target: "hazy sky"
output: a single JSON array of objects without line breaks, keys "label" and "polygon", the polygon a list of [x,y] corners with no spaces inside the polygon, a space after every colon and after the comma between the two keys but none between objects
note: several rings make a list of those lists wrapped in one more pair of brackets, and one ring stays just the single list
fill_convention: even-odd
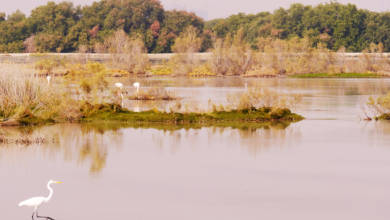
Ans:
[{"label": "hazy sky", "polygon": [[[206,19],[211,19],[221,17],[225,17],[239,12],[252,13],[263,11],[272,11],[280,7],[287,7],[293,3],[301,3],[314,5],[329,1],[319,0],[160,0],[166,9],[183,9],[197,13],[200,16]],[[30,10],[37,6],[45,4],[50,0],[0,0],[6,2],[1,4],[0,11],[5,11],[7,14],[13,12],[18,9],[22,10],[24,13],[28,14]],[[358,5],[358,7],[377,11],[390,11],[390,4],[389,0],[337,0],[341,3],[352,3]],[[88,4],[97,0],[67,0],[73,2],[77,5],[82,4],[80,5]],[[63,0],[53,0],[59,2]]]}]

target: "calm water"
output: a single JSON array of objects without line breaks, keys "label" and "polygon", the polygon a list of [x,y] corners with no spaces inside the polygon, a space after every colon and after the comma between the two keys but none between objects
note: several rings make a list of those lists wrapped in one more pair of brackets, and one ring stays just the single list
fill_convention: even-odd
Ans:
[{"label": "calm water", "polygon": [[[382,94],[390,90],[390,80],[377,79],[351,80],[248,79],[231,78],[227,79],[149,79],[140,83],[145,86],[165,86],[182,97],[184,102],[195,103],[206,108],[209,99],[222,104],[228,94],[243,91],[245,86],[255,85],[285,92],[303,94],[303,101],[295,110],[308,118],[285,128],[251,129],[241,130],[230,128],[174,129],[164,130],[153,128],[126,128],[110,125],[93,126],[67,125],[56,125],[31,129],[1,128],[0,161],[0,203],[2,219],[30,219],[31,209],[17,207],[18,202],[32,196],[47,195],[46,182],[50,179],[62,180],[65,184],[55,185],[53,200],[41,208],[40,214],[66,220],[88,219],[101,220],[112,218],[137,219],[195,219],[282,219],[363,219],[390,219],[390,123],[363,121],[363,106],[369,96]],[[147,108],[153,105],[162,108],[170,103],[142,103],[126,102],[129,108]]]}]

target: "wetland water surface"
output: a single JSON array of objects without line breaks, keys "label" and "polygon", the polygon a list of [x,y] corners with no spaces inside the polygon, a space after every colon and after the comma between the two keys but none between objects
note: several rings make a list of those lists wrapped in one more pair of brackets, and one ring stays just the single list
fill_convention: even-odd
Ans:
[{"label": "wetland water surface", "polygon": [[[1,128],[0,159],[0,203],[2,219],[29,219],[33,210],[17,207],[18,202],[32,196],[47,195],[46,182],[50,179],[62,180],[64,184],[54,185],[54,196],[51,202],[41,207],[40,214],[48,215],[60,220],[74,220],[78,219],[103,220],[112,218],[133,219],[213,219],[354,219],[390,219],[390,122],[362,122],[363,114],[362,107],[370,95],[380,95],[390,90],[390,79],[309,79],[250,79],[230,78],[225,79],[149,79],[140,83],[146,86],[167,86],[183,97],[183,101],[196,102],[205,107],[209,98],[223,103],[227,94],[242,91],[246,85],[256,85],[285,92],[303,94],[303,100],[295,111],[308,118],[285,128],[278,126],[262,129],[207,128],[162,130],[157,128],[133,128],[108,125],[95,126],[89,125],[55,125],[29,129]],[[145,108],[138,103],[127,102],[128,107]],[[164,107],[164,103],[152,103]]]}]

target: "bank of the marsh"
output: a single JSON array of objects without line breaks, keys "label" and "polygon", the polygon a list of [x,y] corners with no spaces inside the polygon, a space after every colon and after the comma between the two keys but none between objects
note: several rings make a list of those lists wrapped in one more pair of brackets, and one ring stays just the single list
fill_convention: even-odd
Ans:
[{"label": "bank of the marsh", "polygon": [[336,74],[328,73],[309,73],[305,74],[300,74],[292,75],[289,77],[296,78],[380,78],[385,76],[375,73],[334,73]]},{"label": "bank of the marsh", "polygon": [[[226,111],[217,111],[206,113],[198,113],[190,112],[186,113],[170,112],[166,112],[155,110],[136,112],[127,110],[116,104],[96,104],[98,105],[84,104],[80,110],[80,118],[74,122],[83,123],[116,122],[138,125],[154,124],[167,125],[210,126],[214,125],[219,126],[243,127],[258,123],[262,123],[287,122],[285,123],[297,122],[303,119],[303,117],[297,114],[293,113],[287,108],[270,108],[268,107]],[[20,118],[12,119],[13,124],[8,122],[11,120],[4,120],[0,125],[11,125],[15,126],[20,125],[39,125],[60,122],[53,118],[40,118],[31,113],[22,115]]]}]

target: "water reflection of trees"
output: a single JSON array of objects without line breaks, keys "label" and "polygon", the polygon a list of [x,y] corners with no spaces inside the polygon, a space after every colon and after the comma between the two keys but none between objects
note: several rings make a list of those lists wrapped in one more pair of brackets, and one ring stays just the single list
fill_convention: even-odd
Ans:
[{"label": "water reflection of trees", "polygon": [[227,127],[206,127],[198,129],[183,129],[174,131],[172,130],[167,130],[161,135],[154,135],[152,138],[155,146],[162,150],[167,150],[172,153],[176,153],[184,145],[187,147],[196,147],[199,139],[203,139],[217,143],[225,143],[223,147],[229,147],[232,145],[239,146],[253,156],[276,148],[280,149],[289,147],[300,140],[301,135],[300,130],[296,128],[292,128],[282,125],[276,124],[262,127],[243,127],[239,128]]},{"label": "water reflection of trees", "polygon": [[3,155],[9,153],[14,152],[17,158],[18,152],[37,153],[41,154],[46,158],[50,158],[54,159],[60,157],[67,162],[75,162],[81,166],[87,165],[91,174],[96,174],[100,172],[105,168],[109,151],[114,149],[117,150],[119,146],[123,146],[123,132],[122,128],[145,129],[152,129],[152,139],[154,143],[162,148],[167,139],[170,139],[170,152],[178,151],[183,141],[190,142],[194,138],[202,138],[202,130],[206,129],[207,138],[216,138],[227,133],[236,138],[242,147],[248,150],[252,155],[275,146],[285,146],[291,136],[297,136],[290,134],[293,130],[285,129],[290,125],[286,124],[273,124],[223,125],[216,127],[208,127],[184,125],[153,125],[141,124],[135,125],[115,123],[101,123],[97,124],[86,124],[82,125],[72,124],[64,124],[40,127],[8,128],[0,128],[0,149]]},{"label": "water reflection of trees", "polygon": [[34,128],[0,128],[0,149],[2,149],[5,155],[9,151],[28,151],[32,149],[37,150],[46,157],[54,158],[61,154],[64,161],[75,161],[81,165],[88,164],[90,173],[99,173],[106,165],[107,156],[109,147],[121,146],[122,136],[121,131],[114,127],[110,126],[108,128],[105,126],[87,126],[72,124],[65,125],[57,125]]}]

